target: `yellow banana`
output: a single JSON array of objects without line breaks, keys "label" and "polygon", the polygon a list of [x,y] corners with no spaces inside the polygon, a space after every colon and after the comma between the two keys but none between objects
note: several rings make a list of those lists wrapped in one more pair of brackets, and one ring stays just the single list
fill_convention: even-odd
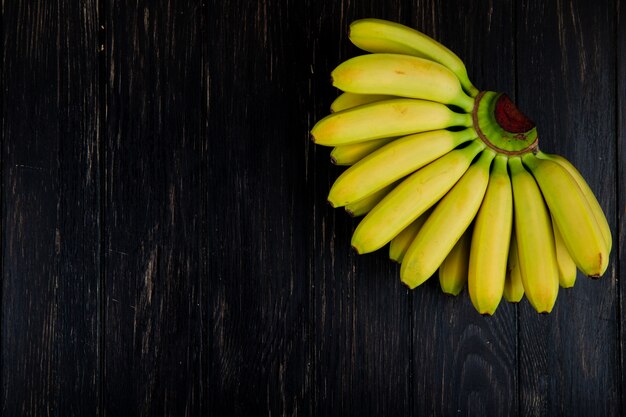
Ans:
[{"label": "yellow banana", "polygon": [[584,178],[564,157],[539,152],[536,125],[504,94],[491,91],[479,92],[470,81],[466,67],[458,56],[430,37],[403,25],[379,19],[363,19],[351,23],[349,37],[356,46],[371,53],[352,58],[336,66],[331,75],[331,83],[342,92],[331,104],[331,114],[313,124],[310,134],[313,143],[332,147],[331,162],[348,167],[329,189],[328,202],[334,207],[343,207],[352,216],[363,216],[352,236],[352,245],[358,254],[372,252],[389,243],[389,257],[400,263],[400,278],[410,289],[420,285],[437,272],[441,288],[445,293],[458,295],[466,284],[472,304],[480,314],[493,315],[504,298],[510,302],[518,302],[526,295],[533,308],[541,314],[553,311],[559,289],[575,285],[578,270],[591,277],[598,277],[607,271],[612,245],[611,229],[601,206]]},{"label": "yellow banana", "polygon": [[508,259],[506,276],[503,294],[505,299],[509,302],[516,303],[522,300],[524,294],[524,290],[519,263],[518,250],[514,231],[511,232],[510,239],[510,243]]},{"label": "yellow banana", "polygon": [[484,149],[486,145],[481,140],[475,140],[464,148],[452,151],[419,170],[403,181],[378,204],[368,214],[359,224],[352,237],[352,245],[358,253],[363,254],[379,249],[391,240],[448,192],[468,168],[477,153]]},{"label": "yellow banana", "polygon": [[438,130],[411,135],[398,139],[386,145],[362,159],[342,173],[332,186],[327,199],[333,207],[338,207],[366,197],[396,180],[402,178],[447,153],[462,143],[477,138],[474,129],[468,128],[461,131]]},{"label": "yellow banana", "polygon": [[336,165],[344,166],[352,165],[359,161],[369,154],[396,139],[397,138],[385,138],[339,146],[333,148],[330,154],[331,162]]},{"label": "yellow banana", "polygon": [[380,94],[428,100],[455,105],[468,112],[472,111],[475,101],[464,93],[457,77],[445,66],[427,59],[407,55],[379,53],[357,56],[345,61],[333,70],[331,74],[332,83],[336,88],[348,92],[360,94]]},{"label": "yellow banana", "polygon": [[406,252],[400,271],[401,280],[412,289],[421,284],[434,274],[476,215],[484,196],[489,180],[489,169],[496,152],[486,148],[482,153],[478,161],[470,167],[457,183],[445,196],[433,211]]},{"label": "yellow banana", "polygon": [[[352,165],[375,150],[392,141],[396,137],[391,137],[339,146],[335,147],[330,154],[331,162],[336,165]],[[362,94],[344,93],[336,98],[331,105],[330,109],[332,113],[375,102],[395,98],[394,96]]]},{"label": "yellow banana", "polygon": [[540,159],[531,153],[523,155],[523,162],[529,167],[539,186],[569,253],[579,269],[591,277],[599,277],[604,273],[608,265],[609,255],[603,234],[591,207],[582,191],[573,177],[558,163],[545,159]]},{"label": "yellow banana", "polygon": [[548,313],[552,310],[558,294],[559,286],[559,280],[554,239],[550,218],[540,190],[532,175],[523,166],[520,157],[513,157],[508,160],[511,174],[515,215],[515,230],[520,270],[525,293],[529,301],[538,313]]},{"label": "yellow banana", "polygon": [[554,233],[557,263],[559,271],[559,283],[562,288],[570,288],[574,286],[577,274],[576,265],[570,255],[566,247],[562,237],[553,219],[552,218],[553,233]]},{"label": "yellow banana", "polygon": [[374,193],[360,200],[355,201],[351,204],[345,206],[346,212],[352,217],[356,217],[363,216],[376,206],[398,183],[393,183]]},{"label": "yellow banana", "polygon": [[410,99],[398,99],[386,100],[360,106],[329,115],[317,122],[311,131],[311,138],[317,144],[327,146],[334,146],[396,136],[401,136],[419,132],[440,129],[453,126],[470,126],[472,122],[471,115],[455,113],[443,104],[424,100]]},{"label": "yellow banana", "polygon": [[421,215],[414,221],[391,240],[389,250],[389,258],[394,261],[401,263],[408,247],[411,243],[426,220],[431,210],[428,210]]},{"label": "yellow banana", "polygon": [[493,170],[490,175],[488,187],[477,215],[472,236],[468,275],[468,287],[471,300],[477,311],[481,314],[493,315],[500,302],[503,294],[505,281],[513,216],[513,208],[511,184],[507,168],[507,156],[499,155],[495,158]]},{"label": "yellow banana", "polygon": [[471,234],[469,228],[462,236],[449,253],[439,268],[439,280],[441,288],[444,293],[456,296],[461,292],[468,279],[468,268],[471,239]]},{"label": "yellow banana", "polygon": [[607,247],[608,252],[610,252],[612,247],[612,239],[610,227],[602,209],[592,190],[578,170],[565,158],[561,156],[552,154],[547,154],[539,151],[536,156],[541,159],[547,159],[557,163],[567,170],[577,183],[585,196],[600,227]]},{"label": "yellow banana", "polygon": [[331,113],[339,112],[344,110],[362,105],[384,100],[396,98],[396,97],[386,95],[370,94],[359,94],[344,92],[337,97],[331,104],[330,109]]},{"label": "yellow banana", "polygon": [[447,48],[428,36],[416,30],[400,24],[384,20],[368,18],[355,21],[350,25],[349,39],[359,48],[369,52],[378,53],[394,53],[410,55],[426,58],[442,64],[451,70],[458,78],[466,91],[474,98],[479,92],[469,80],[465,65],[459,57]]}]

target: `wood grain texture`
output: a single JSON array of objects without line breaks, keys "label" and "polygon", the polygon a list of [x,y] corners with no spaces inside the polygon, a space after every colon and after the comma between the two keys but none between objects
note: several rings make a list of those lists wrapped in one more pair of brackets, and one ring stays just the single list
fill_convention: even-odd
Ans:
[{"label": "wood grain texture", "polygon": [[209,378],[211,408],[216,416],[310,415],[312,411],[310,345],[310,274],[306,260],[315,254],[309,244],[312,211],[306,159],[309,148],[307,114],[310,108],[310,64],[306,47],[308,26],[305,6],[296,1],[253,1],[209,1],[207,29],[209,78],[208,132],[209,142],[209,230],[211,234],[209,257],[212,359]]},{"label": "wood grain texture", "polygon": [[107,104],[105,198],[105,289],[106,295],[104,344],[105,348],[104,405],[106,414],[111,416],[132,415],[144,416],[163,415],[193,416],[207,412],[208,375],[207,270],[206,252],[209,237],[206,218],[208,143],[205,131],[205,76],[203,62],[203,11],[200,1],[152,2],[129,2],[109,1],[106,8],[107,46]]},{"label": "wood grain texture", "polygon": [[[89,0],[77,3],[56,0],[41,2],[2,1],[1,147],[2,265],[0,304],[0,416],[414,416],[623,416],[626,402],[624,278],[626,209],[626,7],[623,0],[492,1],[378,0],[199,0],[161,1]],[[349,247],[358,220],[326,204],[327,191],[343,169],[329,164],[329,149],[311,144],[308,132],[337,95],[328,78],[336,64],[361,52],[349,42],[346,29],[352,20],[365,17],[387,18],[421,29],[459,54],[478,88],[506,92],[538,125],[542,150],[562,154],[578,167],[596,193],[614,231],[614,248],[608,274],[596,282],[579,275],[575,288],[561,291],[553,314],[539,317],[525,300],[517,306],[502,302],[493,318],[477,315],[466,292],[455,298],[442,294],[436,276],[412,292],[399,281],[399,268],[387,259],[387,249],[359,257]]]},{"label": "wood grain texture", "polygon": [[[497,415],[502,416],[517,415],[517,401],[516,308],[503,299],[494,316],[484,317],[478,314],[472,305],[466,287],[457,298],[442,294],[436,273],[425,285],[416,289],[413,294],[413,332],[414,416]],[[465,62],[471,79],[479,89],[505,92],[515,99],[515,70],[512,2],[426,2],[419,2],[413,15],[418,16],[414,26],[430,34],[457,53]]]},{"label": "wood grain texture", "polygon": [[72,416],[99,415],[99,385],[101,381],[99,338],[100,257],[99,206],[99,98],[97,1],[87,1],[79,4],[58,0],[33,7],[23,2],[3,2],[2,131],[2,244],[2,316],[1,325],[2,385],[0,414],[4,416],[34,416],[55,415]]},{"label": "wood grain texture", "polygon": [[626,402],[626,376],[623,371],[626,363],[626,312],[624,306],[626,306],[626,285],[624,284],[626,268],[626,25],[626,4],[622,1],[616,1],[616,7],[616,93],[616,148],[617,178],[615,191],[616,195],[616,204],[617,225],[613,235],[614,239],[614,252],[616,259],[616,274],[619,291],[620,327],[619,325],[620,335],[619,346],[620,350],[621,398],[621,411],[623,415]]},{"label": "wood grain texture", "polygon": [[[541,147],[544,151],[561,154],[578,167],[596,194],[615,233],[615,140],[615,63],[614,59],[615,33],[614,2],[557,1],[544,3],[522,2],[518,8],[518,40],[517,46],[519,91],[518,104],[537,123]],[[550,315],[538,316],[527,302],[520,309],[520,415],[530,416],[581,415],[616,415],[620,414],[618,322],[615,262],[613,258],[607,272],[600,280],[590,280],[579,273],[575,288],[560,291],[556,306]]]}]

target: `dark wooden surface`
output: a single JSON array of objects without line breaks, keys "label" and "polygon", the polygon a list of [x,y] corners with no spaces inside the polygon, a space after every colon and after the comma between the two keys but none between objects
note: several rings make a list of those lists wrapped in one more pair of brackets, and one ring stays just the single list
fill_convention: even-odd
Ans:
[{"label": "dark wooden surface", "polygon": [[[626,8],[624,1],[435,1],[225,0],[160,2],[108,0],[29,2],[2,1],[2,117],[1,138],[2,266],[0,312],[0,411],[2,416],[501,416],[621,416],[626,399],[624,286],[626,194]],[[443,42],[465,60],[472,80],[481,88],[507,92],[539,126],[542,149],[564,155],[578,167],[596,193],[613,229],[614,247],[608,273],[596,282],[580,276],[575,288],[561,291],[553,314],[539,317],[525,301],[517,306],[502,304],[494,317],[484,318],[474,311],[465,292],[458,299],[443,295],[434,279],[412,292],[403,286],[385,251],[358,257],[349,248],[356,221],[325,203],[329,187],[342,170],[329,164],[329,150],[309,143],[308,132],[336,95],[327,78],[337,63],[359,52],[347,41],[347,24],[360,17],[383,17],[413,26]]]}]

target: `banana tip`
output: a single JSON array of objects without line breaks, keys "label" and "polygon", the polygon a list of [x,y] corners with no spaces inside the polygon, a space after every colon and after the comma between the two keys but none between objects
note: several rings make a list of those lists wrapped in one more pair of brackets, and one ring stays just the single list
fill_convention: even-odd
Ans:
[{"label": "banana tip", "polygon": [[417,284],[415,283],[409,282],[401,278],[401,282],[411,290],[415,289],[417,286]]},{"label": "banana tip", "polygon": [[455,297],[459,295],[463,288],[459,289],[446,287],[445,289],[442,285],[441,287],[442,291],[446,296],[450,296]]},{"label": "banana tip", "polygon": [[353,211],[347,208],[345,210],[347,214],[351,217],[355,217],[355,215]]},{"label": "banana tip", "polygon": [[335,165],[337,165],[337,161],[335,157],[331,155],[330,158],[331,163]]},{"label": "banana tip", "polygon": [[311,142],[315,143],[316,141],[315,137],[312,132],[309,135],[309,140],[310,138]]},{"label": "banana tip", "polygon": [[359,255],[361,254],[361,253],[358,248],[357,246],[353,245],[351,247],[354,252]]}]

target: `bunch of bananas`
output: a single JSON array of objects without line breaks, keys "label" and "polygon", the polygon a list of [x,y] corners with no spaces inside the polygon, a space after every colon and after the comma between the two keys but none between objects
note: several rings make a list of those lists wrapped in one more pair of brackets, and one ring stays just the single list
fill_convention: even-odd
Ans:
[{"label": "bunch of bananas", "polygon": [[344,61],[331,73],[333,85],[344,92],[331,104],[331,114],[316,123],[310,134],[316,144],[334,147],[330,156],[334,164],[351,166],[335,181],[327,199],[333,207],[344,207],[351,216],[364,216],[352,236],[352,245],[359,254],[375,251],[389,243],[389,258],[400,263],[400,279],[413,290],[438,271],[442,291],[456,296],[466,285],[473,305],[479,313],[492,315],[503,297],[510,302],[519,302],[524,294],[538,313],[550,313],[555,303],[559,287],[568,288],[574,286],[577,268],[589,277],[600,277],[607,269],[612,242],[610,229],[602,209],[590,188],[575,167],[562,157],[541,152],[538,147],[536,126],[503,94],[477,90],[470,81],[464,64],[453,52],[426,35],[397,23],[375,19],[363,19],[351,23],[349,38],[356,46],[370,53]]}]

